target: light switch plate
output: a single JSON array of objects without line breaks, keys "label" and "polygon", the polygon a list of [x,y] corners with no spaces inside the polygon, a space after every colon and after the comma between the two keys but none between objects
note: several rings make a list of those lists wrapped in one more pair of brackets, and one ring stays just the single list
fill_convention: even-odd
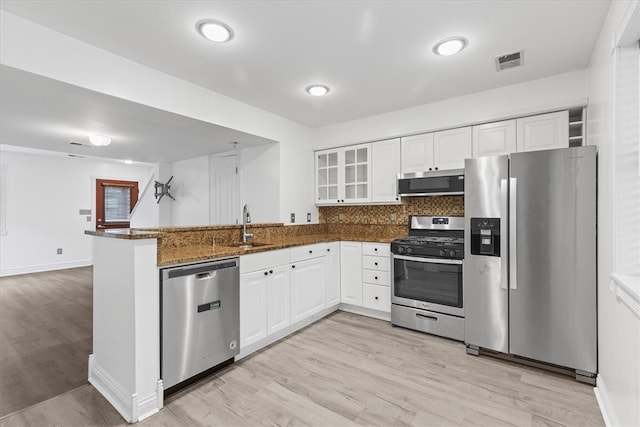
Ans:
[{"label": "light switch plate", "polygon": [[311,213],[307,213],[307,222],[311,222]]},{"label": "light switch plate", "polygon": [[293,223],[295,223],[295,213],[291,213],[291,218],[290,222]]}]

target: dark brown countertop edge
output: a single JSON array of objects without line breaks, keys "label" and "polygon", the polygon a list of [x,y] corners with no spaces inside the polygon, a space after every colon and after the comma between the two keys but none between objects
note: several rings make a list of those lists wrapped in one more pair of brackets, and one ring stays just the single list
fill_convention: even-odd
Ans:
[{"label": "dark brown countertop edge", "polygon": [[108,229],[103,231],[85,230],[84,234],[99,237],[114,238],[130,240],[159,238],[162,234],[161,232],[147,231],[143,230],[131,229]]}]

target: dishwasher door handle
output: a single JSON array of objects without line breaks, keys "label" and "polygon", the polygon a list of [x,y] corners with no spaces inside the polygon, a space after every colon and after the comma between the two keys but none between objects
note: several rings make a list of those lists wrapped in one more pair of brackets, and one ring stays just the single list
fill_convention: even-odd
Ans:
[{"label": "dishwasher door handle", "polygon": [[216,274],[215,270],[214,272],[211,272],[199,273],[195,275],[197,280],[200,280],[209,279],[215,276]]}]

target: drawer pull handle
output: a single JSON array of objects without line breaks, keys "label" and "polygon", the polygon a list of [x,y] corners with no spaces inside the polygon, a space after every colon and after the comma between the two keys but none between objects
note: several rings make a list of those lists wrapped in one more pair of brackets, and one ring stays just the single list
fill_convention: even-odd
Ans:
[{"label": "drawer pull handle", "polygon": [[378,280],[378,277],[377,276],[373,277],[376,279],[374,280]]},{"label": "drawer pull handle", "polygon": [[418,313],[416,313],[416,316],[422,318],[428,319],[430,320],[437,321],[438,319],[437,317],[425,315]]},{"label": "drawer pull handle", "polygon": [[378,263],[376,262],[373,264],[376,266],[378,266]]},{"label": "drawer pull handle", "polygon": [[375,300],[378,300],[378,297],[376,295]]},{"label": "drawer pull handle", "polygon": [[267,276],[268,274],[267,270],[266,272],[265,270],[264,275]]},{"label": "drawer pull handle", "polygon": [[311,250],[308,251],[310,255],[311,254],[314,252]]},{"label": "drawer pull handle", "polygon": [[295,269],[295,265],[291,265],[293,266],[290,268]]},{"label": "drawer pull handle", "polygon": [[273,274],[273,270],[271,270],[270,269],[269,274]]},{"label": "drawer pull handle", "polygon": [[374,248],[374,252],[375,250],[377,253],[378,249],[379,248]]}]

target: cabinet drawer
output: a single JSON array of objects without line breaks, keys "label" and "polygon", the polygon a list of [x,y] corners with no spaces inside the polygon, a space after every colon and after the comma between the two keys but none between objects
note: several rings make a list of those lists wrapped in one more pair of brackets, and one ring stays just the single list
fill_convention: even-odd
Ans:
[{"label": "cabinet drawer", "polygon": [[386,312],[390,312],[390,289],[389,287],[370,284],[363,284],[363,305],[364,307]]},{"label": "cabinet drawer", "polygon": [[363,255],[378,256],[390,256],[390,245],[385,243],[372,243],[366,242],[362,244],[363,251]]},{"label": "cabinet drawer", "polygon": [[386,271],[390,271],[390,257],[372,256],[363,256],[363,268],[366,269],[371,270]]},{"label": "cabinet drawer", "polygon": [[280,250],[267,251],[259,253],[240,256],[240,274],[242,274],[259,270],[271,268],[280,265],[289,264],[289,249],[282,249]]},{"label": "cabinet drawer", "polygon": [[378,285],[382,285],[388,287],[390,286],[390,273],[383,271],[368,270],[364,269],[362,273],[364,283],[374,284]]},{"label": "cabinet drawer", "polygon": [[290,262],[293,263],[322,256],[324,256],[326,251],[326,243],[320,243],[316,244],[301,246],[293,247],[289,249],[290,253]]}]

